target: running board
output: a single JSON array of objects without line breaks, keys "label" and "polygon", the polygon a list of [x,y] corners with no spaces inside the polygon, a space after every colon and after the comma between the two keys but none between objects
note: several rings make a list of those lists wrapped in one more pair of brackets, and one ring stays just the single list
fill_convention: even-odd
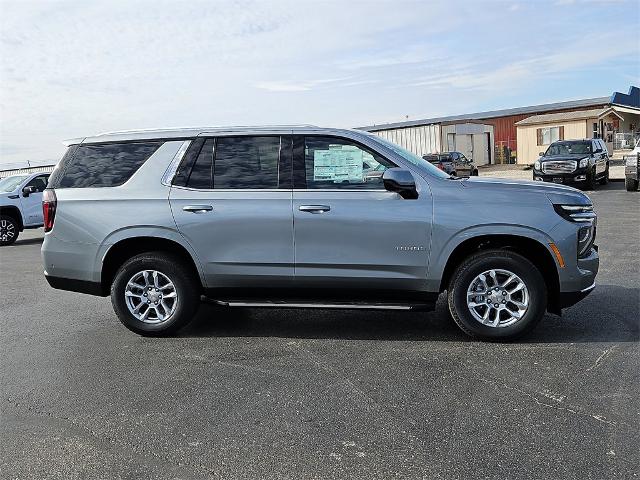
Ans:
[{"label": "running board", "polygon": [[302,308],[325,309],[348,309],[371,310],[398,310],[405,311],[414,310],[431,311],[435,309],[435,304],[425,303],[412,303],[408,304],[400,303],[373,303],[355,302],[351,303],[339,302],[327,302],[273,301],[229,300],[214,299],[207,297],[203,297],[203,301],[229,307],[262,308]]}]

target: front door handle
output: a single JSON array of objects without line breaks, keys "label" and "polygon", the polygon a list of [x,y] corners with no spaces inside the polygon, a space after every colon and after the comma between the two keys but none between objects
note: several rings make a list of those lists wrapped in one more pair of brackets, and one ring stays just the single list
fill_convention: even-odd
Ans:
[{"label": "front door handle", "polygon": [[204,213],[213,210],[213,206],[209,205],[187,205],[183,207],[183,211],[185,211],[195,213]]},{"label": "front door handle", "polygon": [[311,213],[316,214],[324,213],[330,211],[330,206],[324,205],[301,205],[300,207],[299,205],[299,210],[303,212],[307,212]]}]

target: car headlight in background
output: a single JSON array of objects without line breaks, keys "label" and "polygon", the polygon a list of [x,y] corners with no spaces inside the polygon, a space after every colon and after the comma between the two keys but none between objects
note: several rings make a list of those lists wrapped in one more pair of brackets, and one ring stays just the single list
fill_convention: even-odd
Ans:
[{"label": "car headlight in background", "polygon": [[534,164],[534,169],[536,170],[540,170],[541,168],[541,162],[538,160],[536,160]]},{"label": "car headlight in background", "polygon": [[587,167],[589,162],[589,158],[587,157],[588,158],[584,158],[579,161],[579,168],[583,168]]},{"label": "car headlight in background", "polygon": [[635,167],[640,164],[640,155],[629,155],[624,157],[625,161],[625,166],[631,167]]}]

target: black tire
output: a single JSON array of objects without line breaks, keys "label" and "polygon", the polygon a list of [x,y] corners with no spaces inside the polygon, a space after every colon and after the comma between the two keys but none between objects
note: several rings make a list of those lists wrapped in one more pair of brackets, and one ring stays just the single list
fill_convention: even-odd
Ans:
[{"label": "black tire", "polygon": [[594,168],[587,173],[587,178],[585,184],[585,189],[590,190],[595,190],[596,186],[596,175],[595,168]]},{"label": "black tire", "polygon": [[477,169],[475,169],[473,170],[471,175],[474,176],[478,176],[478,172],[479,173]]},{"label": "black tire", "polygon": [[625,187],[627,191],[637,191],[639,186],[639,180],[630,178],[625,178]]},{"label": "black tire", "polygon": [[[470,336],[485,340],[498,341],[512,340],[523,335],[535,327],[544,315],[547,307],[547,288],[543,277],[539,270],[526,258],[514,252],[503,250],[488,250],[469,257],[460,264],[455,271],[450,282],[447,294],[449,309],[452,317],[461,330]],[[529,305],[523,316],[512,324],[507,326],[491,326],[483,324],[473,316],[467,304],[467,291],[476,277],[485,271],[496,269],[508,271],[518,276],[526,286],[529,296]]]},{"label": "black tire", "polygon": [[17,221],[13,217],[4,215],[0,215],[0,246],[7,246],[13,244],[17,239],[19,235],[19,226]]},{"label": "black tire", "polygon": [[604,176],[599,180],[600,185],[604,185],[608,184],[609,180],[609,165],[607,164]]},{"label": "black tire", "polygon": [[[111,287],[111,299],[114,310],[122,324],[130,330],[144,336],[162,336],[172,334],[190,322],[197,311],[200,303],[201,286],[196,272],[180,258],[164,252],[147,252],[133,257],[128,260],[118,269]],[[166,320],[155,323],[146,323],[134,316],[127,305],[125,294],[129,280],[135,275],[145,270],[154,270],[167,277],[175,287],[176,298],[174,309]],[[141,313],[150,308],[142,305]]]}]

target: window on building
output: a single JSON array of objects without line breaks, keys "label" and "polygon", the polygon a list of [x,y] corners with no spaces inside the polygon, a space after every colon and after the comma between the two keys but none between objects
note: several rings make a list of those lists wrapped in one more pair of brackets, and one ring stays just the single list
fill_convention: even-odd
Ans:
[{"label": "window on building", "polygon": [[545,145],[549,145],[557,141],[564,139],[564,129],[563,125],[558,127],[537,128],[537,146]]},{"label": "window on building", "polygon": [[593,131],[592,129],[593,134],[592,138],[600,138],[598,126],[598,124],[597,122],[593,122]]}]

